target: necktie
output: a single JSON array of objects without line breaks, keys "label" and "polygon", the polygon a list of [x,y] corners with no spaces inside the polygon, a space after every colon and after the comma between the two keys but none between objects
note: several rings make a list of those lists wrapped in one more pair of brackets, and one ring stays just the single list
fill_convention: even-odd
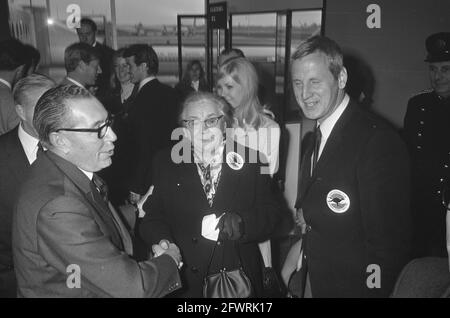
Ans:
[{"label": "necktie", "polygon": [[314,132],[314,143],[315,141],[314,148],[313,157],[312,168],[312,172],[316,166],[317,162],[319,158],[319,153],[322,136],[320,128],[320,124],[319,126],[317,126]]},{"label": "necktie", "polygon": [[40,141],[39,143],[38,141],[37,145],[36,158],[38,158],[43,152],[44,154],[44,149]]},{"label": "necktie", "polygon": [[100,177],[95,174],[94,173],[92,180],[93,183],[98,192],[101,196],[103,200],[107,205],[108,202],[108,188],[106,184]]}]

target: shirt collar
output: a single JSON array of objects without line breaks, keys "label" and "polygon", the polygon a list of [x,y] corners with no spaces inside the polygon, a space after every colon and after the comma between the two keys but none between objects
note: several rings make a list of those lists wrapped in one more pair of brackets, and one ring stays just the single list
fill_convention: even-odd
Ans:
[{"label": "shirt collar", "polygon": [[39,141],[38,139],[34,137],[29,134],[22,128],[22,124],[19,124],[18,132],[18,136],[23,148],[28,160],[30,164],[34,162],[36,159],[36,152]]},{"label": "shirt collar", "polygon": [[12,88],[11,84],[7,81],[1,78],[0,79],[0,83],[3,83],[5,85],[11,90]]},{"label": "shirt collar", "polygon": [[140,90],[143,86],[149,82],[154,79],[156,79],[156,77],[154,76],[150,76],[148,77],[147,77],[140,82],[139,85],[138,91],[140,91]]},{"label": "shirt collar", "polygon": [[85,174],[88,178],[88,179],[92,181],[93,177],[93,172],[89,172],[82,169],[78,167],[79,170]]},{"label": "shirt collar", "polygon": [[331,133],[336,123],[348,105],[350,99],[348,95],[346,93],[342,101],[332,114],[327,118],[320,124],[320,128],[322,136],[322,143],[327,140]]},{"label": "shirt collar", "polygon": [[197,92],[199,89],[199,80],[197,81],[192,81],[191,83],[191,87],[195,89]]},{"label": "shirt collar", "polygon": [[66,78],[68,78],[66,79],[72,82],[76,85],[80,87],[85,88],[84,85],[83,85],[79,82],[70,77],[67,76]]}]

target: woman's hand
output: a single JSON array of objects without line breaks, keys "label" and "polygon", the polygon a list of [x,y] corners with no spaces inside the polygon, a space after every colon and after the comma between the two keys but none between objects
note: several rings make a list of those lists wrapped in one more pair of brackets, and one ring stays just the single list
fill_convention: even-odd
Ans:
[{"label": "woman's hand", "polygon": [[240,239],[243,235],[244,230],[244,226],[242,218],[238,214],[234,213],[225,213],[220,219],[218,224],[215,228],[220,230],[219,237],[220,240],[236,240]]}]

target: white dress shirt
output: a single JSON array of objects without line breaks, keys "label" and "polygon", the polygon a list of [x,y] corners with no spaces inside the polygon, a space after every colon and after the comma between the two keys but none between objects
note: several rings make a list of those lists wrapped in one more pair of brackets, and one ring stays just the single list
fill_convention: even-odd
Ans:
[{"label": "white dress shirt", "polygon": [[72,82],[76,85],[80,87],[85,88],[84,85],[83,85],[77,81],[69,77],[65,77],[68,78],[66,79]]},{"label": "white dress shirt", "polygon": [[18,136],[21,144],[23,148],[30,165],[36,160],[37,156],[38,146],[39,140],[36,138],[30,135],[23,129],[21,124],[20,123],[18,130]]},{"label": "white dress shirt", "polygon": [[327,141],[336,123],[343,113],[348,105],[350,99],[348,95],[346,93],[342,101],[332,114],[321,123],[319,127],[322,135],[321,141],[319,149],[318,159],[318,161],[320,157]]},{"label": "white dress shirt", "polygon": [[7,81],[1,78],[0,79],[0,83],[2,83],[6,86],[11,90],[12,90],[12,88],[11,84]]}]

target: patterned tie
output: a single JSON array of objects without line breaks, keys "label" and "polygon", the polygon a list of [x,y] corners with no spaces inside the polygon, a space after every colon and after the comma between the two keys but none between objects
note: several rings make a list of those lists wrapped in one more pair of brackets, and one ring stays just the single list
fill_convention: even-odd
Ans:
[{"label": "patterned tie", "polygon": [[38,141],[37,145],[36,158],[37,158],[42,154],[45,152],[45,151],[40,141],[39,143]]},{"label": "patterned tie", "polygon": [[315,142],[313,155],[312,170],[313,172],[315,168],[319,158],[319,153],[322,136],[320,128],[320,125],[318,125],[315,130],[314,132],[314,136]]},{"label": "patterned tie", "polygon": [[108,203],[108,187],[104,181],[98,176],[95,174],[93,174],[92,182],[93,182],[95,187],[100,194],[103,200],[107,205]]}]

